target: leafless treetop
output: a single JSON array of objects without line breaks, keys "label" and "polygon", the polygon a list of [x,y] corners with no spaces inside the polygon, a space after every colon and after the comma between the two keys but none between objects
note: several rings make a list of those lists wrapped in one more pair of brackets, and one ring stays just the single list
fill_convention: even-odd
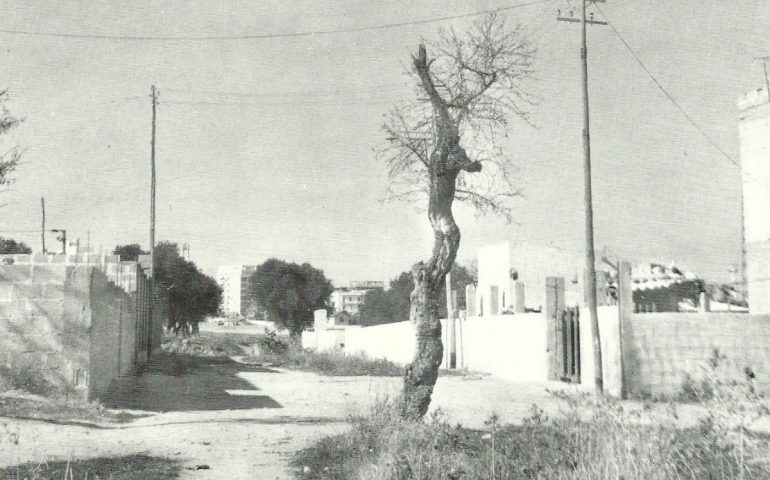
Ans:
[{"label": "leafless treetop", "polygon": [[431,169],[436,167],[434,154],[441,148],[441,126],[448,128],[467,152],[469,158],[482,166],[481,170],[464,168],[458,177],[455,199],[469,202],[481,213],[498,213],[511,220],[510,199],[519,194],[513,182],[513,162],[504,156],[499,142],[507,135],[510,118],[519,118],[529,122],[527,109],[533,105],[535,99],[524,91],[523,82],[532,75],[534,48],[525,37],[519,25],[511,26],[503,14],[492,13],[479,18],[467,31],[441,30],[436,39],[421,46],[410,73],[417,81],[414,100],[397,106],[389,112],[383,126],[389,141],[377,152],[389,167],[389,193],[391,198],[401,199],[428,192]]}]

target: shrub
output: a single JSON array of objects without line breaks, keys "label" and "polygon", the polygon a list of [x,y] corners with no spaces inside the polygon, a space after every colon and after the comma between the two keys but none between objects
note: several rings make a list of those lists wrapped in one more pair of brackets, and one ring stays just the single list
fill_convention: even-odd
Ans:
[{"label": "shrub", "polygon": [[[556,479],[595,480],[615,478],[645,480],[682,479],[770,479],[770,469],[764,459],[770,442],[767,437],[752,432],[749,428],[754,421],[768,413],[764,400],[755,390],[751,373],[747,370],[745,380],[739,381],[709,375],[693,383],[696,393],[703,389],[711,393],[699,401],[707,413],[693,427],[679,428],[676,408],[652,408],[651,404],[633,405],[614,399],[578,393],[550,392],[561,400],[562,410],[550,418],[536,405],[521,425],[500,425],[496,415],[487,420],[484,431],[450,426],[439,412],[423,422],[408,423],[400,419],[392,402],[378,403],[366,417],[352,418],[352,428],[346,433],[324,439],[314,446],[299,453],[292,462],[300,471],[311,470],[303,477],[321,479],[432,480],[487,479]],[[717,353],[708,362],[711,371],[716,370],[723,359]]]}]

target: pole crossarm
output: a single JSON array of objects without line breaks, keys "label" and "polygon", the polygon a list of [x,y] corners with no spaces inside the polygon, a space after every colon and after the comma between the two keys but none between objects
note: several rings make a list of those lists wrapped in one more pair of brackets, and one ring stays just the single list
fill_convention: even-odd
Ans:
[{"label": "pole crossarm", "polygon": [[[557,20],[560,21],[576,23],[582,23],[582,20],[580,18],[557,16]],[[593,25],[607,25],[606,21],[593,20],[587,19],[585,23]]]}]

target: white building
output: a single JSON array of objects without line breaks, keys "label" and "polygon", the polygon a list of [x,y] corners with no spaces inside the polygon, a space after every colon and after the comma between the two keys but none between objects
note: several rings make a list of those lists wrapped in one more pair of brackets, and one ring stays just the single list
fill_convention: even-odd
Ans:
[{"label": "white building", "polygon": [[468,312],[483,315],[497,315],[505,311],[523,312],[527,310],[541,310],[545,305],[546,277],[563,277],[565,284],[565,305],[578,305],[583,303],[583,258],[579,252],[566,250],[557,247],[515,243],[506,241],[481,247],[478,251],[478,284],[476,289],[474,306],[476,312]]},{"label": "white building", "polygon": [[329,300],[334,310],[334,313],[347,312],[351,314],[358,314],[365,295],[368,290],[380,288],[384,288],[384,282],[380,281],[353,281],[346,287],[336,288],[332,293]]},{"label": "white building", "polygon": [[345,288],[341,288],[333,290],[329,300],[334,310],[334,313],[347,312],[351,314],[355,314],[359,312],[360,307],[367,290],[359,289],[354,290]]},{"label": "white building", "polygon": [[742,174],[744,234],[745,241],[747,293],[750,312],[754,314],[770,314],[770,235],[770,215],[767,211],[770,207],[770,101],[767,90],[762,88],[745,94],[738,101],[738,108],[740,113],[739,134]]},{"label": "white building", "polygon": [[222,311],[227,316],[245,316],[249,305],[242,300],[247,297],[251,288],[251,277],[256,272],[257,266],[239,265],[231,266],[220,266],[217,271],[216,280],[222,288]]}]

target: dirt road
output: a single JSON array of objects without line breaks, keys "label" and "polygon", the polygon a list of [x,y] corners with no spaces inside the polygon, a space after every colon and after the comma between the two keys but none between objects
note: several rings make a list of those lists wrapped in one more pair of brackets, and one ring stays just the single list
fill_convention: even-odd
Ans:
[{"label": "dirt road", "polygon": [[[401,378],[361,377],[326,377],[310,373],[246,366],[228,359],[168,355],[156,357],[148,373],[123,380],[104,402],[109,407],[153,414],[127,424],[92,426],[53,424],[40,421],[3,419],[10,430],[19,432],[19,445],[1,445],[0,466],[50,459],[84,458],[140,453],[177,459],[182,465],[182,479],[287,479],[293,477],[288,461],[293,453],[319,438],[343,430],[348,415],[364,411],[374,400],[398,394]],[[492,412],[498,413],[503,423],[516,421],[527,416],[532,404],[548,409],[558,408],[545,390],[546,386],[514,384],[490,378],[440,377],[431,407],[444,410],[452,421],[479,428]],[[194,470],[199,465],[209,466],[204,470]]]}]

